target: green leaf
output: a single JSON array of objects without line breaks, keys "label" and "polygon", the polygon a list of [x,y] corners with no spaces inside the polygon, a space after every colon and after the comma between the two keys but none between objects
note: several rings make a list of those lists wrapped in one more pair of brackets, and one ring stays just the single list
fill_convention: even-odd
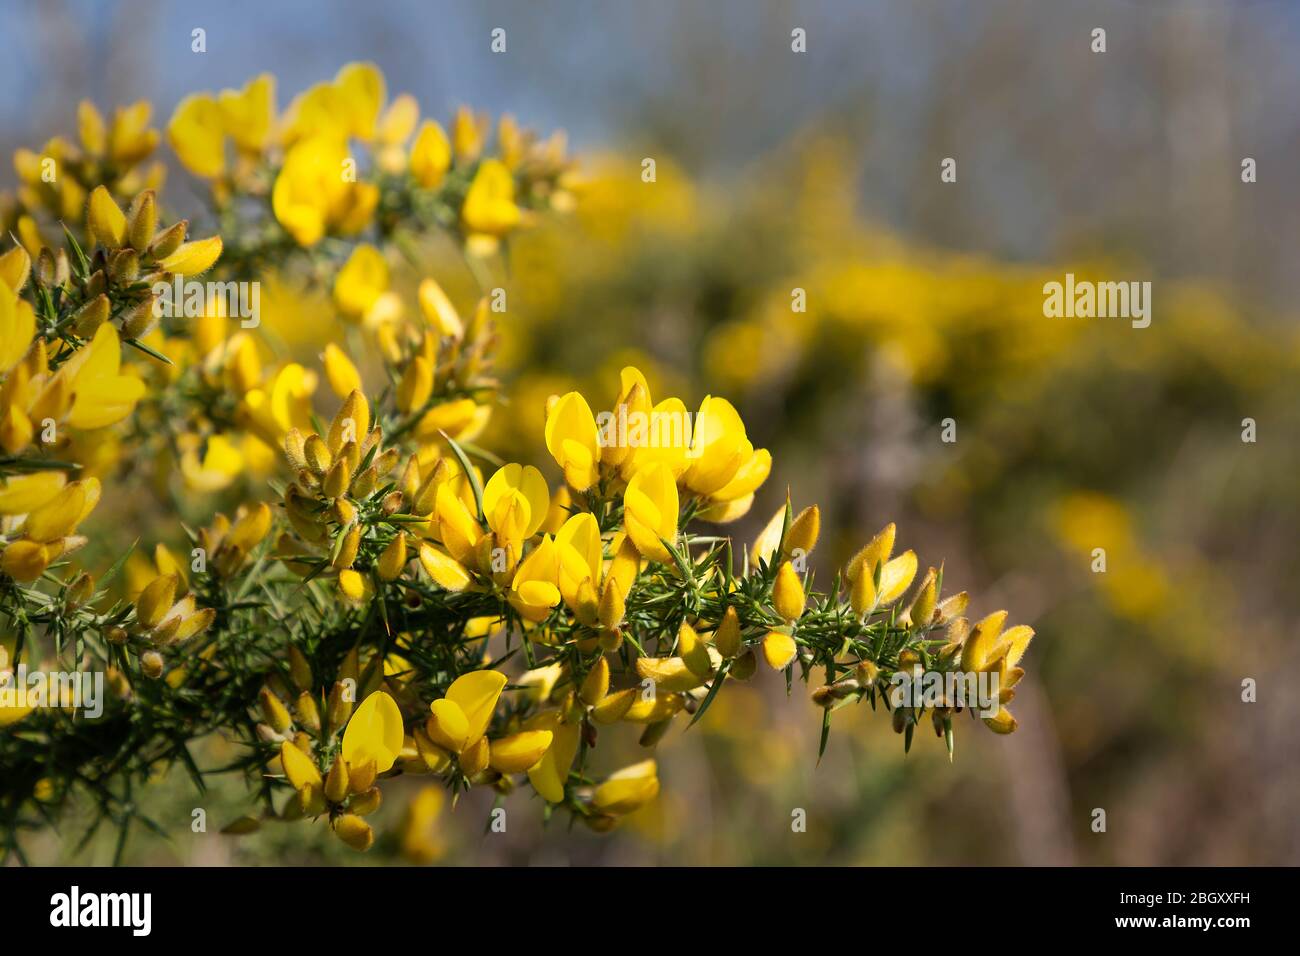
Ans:
[{"label": "green leaf", "polygon": [[720,667],[713,680],[708,693],[697,709],[687,726],[687,730],[701,719],[717,694],[723,683],[731,662],[726,660]]},{"label": "green leaf", "polygon": [[471,484],[476,506],[477,516],[480,522],[485,520],[485,513],[483,507],[483,489],[481,483],[468,458],[462,446],[453,439],[443,430],[438,433],[447,441]]},{"label": "green leaf", "polygon": [[131,338],[127,338],[125,341],[127,345],[131,346],[168,366],[175,364],[169,358],[143,343],[137,339]]},{"label": "green leaf", "polygon": [[64,232],[68,246],[72,251],[77,262],[79,271],[78,275],[83,278],[89,274],[89,262],[79,243],[65,224],[61,222],[60,224]]}]

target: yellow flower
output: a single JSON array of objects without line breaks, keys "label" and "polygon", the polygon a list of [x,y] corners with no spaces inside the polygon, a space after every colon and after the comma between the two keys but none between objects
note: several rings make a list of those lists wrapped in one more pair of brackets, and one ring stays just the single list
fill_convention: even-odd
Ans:
[{"label": "yellow flower", "polygon": [[218,491],[228,486],[244,469],[244,456],[228,435],[212,435],[207,440],[201,457],[197,445],[186,449],[182,454],[180,462],[181,472],[187,486],[196,491],[206,493]]},{"label": "yellow flower", "polygon": [[414,864],[429,864],[439,858],[444,851],[443,843],[433,831],[446,800],[445,791],[441,786],[432,785],[421,788],[407,806],[401,829],[400,844],[403,855]]},{"label": "yellow flower", "polygon": [[661,463],[655,463],[637,472],[629,483],[624,495],[624,521],[627,533],[640,553],[648,559],[669,563],[671,556],[664,542],[675,545],[679,508],[678,492],[670,469]]},{"label": "yellow flower", "polygon": [[343,759],[351,766],[360,767],[372,761],[378,773],[387,772],[393,765],[404,746],[404,733],[402,717],[395,701],[384,691],[376,691],[368,696],[357,708],[347,725],[342,744]]},{"label": "yellow flower", "polygon": [[389,271],[387,263],[380,251],[372,245],[362,243],[357,246],[335,278],[333,293],[335,303],[345,318],[354,321],[362,321],[370,315],[387,291],[389,284]]},{"label": "yellow flower", "polygon": [[219,97],[223,128],[241,151],[251,154],[260,153],[267,145],[275,119],[275,78],[267,72],[251,79],[241,91],[230,89],[223,90]]},{"label": "yellow flower", "polygon": [[322,357],[327,382],[337,397],[343,398],[353,391],[359,391],[362,386],[360,375],[356,367],[346,353],[331,341],[325,347]]},{"label": "yellow flower", "polygon": [[564,473],[565,479],[575,491],[586,491],[596,480],[600,452],[595,419],[585,398],[579,392],[570,392],[557,400],[548,412],[545,428],[545,438],[547,449]]},{"label": "yellow flower", "polygon": [[289,428],[311,429],[311,397],[316,387],[316,375],[297,363],[288,363],[273,375],[269,383],[249,390],[244,396],[241,408],[241,418],[245,424],[269,445],[280,447]]},{"label": "yellow flower", "polygon": [[487,122],[487,116],[477,117],[469,107],[462,105],[458,109],[453,122],[454,147],[457,158],[463,162],[468,163],[480,158]]},{"label": "yellow flower", "polygon": [[225,156],[224,145],[226,117],[217,100],[209,94],[201,93],[185,97],[178,104],[168,124],[166,133],[168,141],[181,163],[191,172],[200,177],[213,179],[222,175],[225,169]]},{"label": "yellow flower", "polygon": [[346,813],[336,818],[331,825],[337,836],[346,844],[353,849],[362,852],[368,850],[373,844],[374,839],[373,830],[367,822],[356,814]]},{"label": "yellow flower", "polygon": [[602,559],[602,543],[598,525],[593,515],[586,512],[572,515],[557,532],[555,541],[558,552],[558,584],[564,600],[584,624],[595,626],[599,612]]},{"label": "yellow flower", "polygon": [[67,418],[68,425],[82,429],[99,429],[118,422],[130,415],[145,392],[145,384],[136,376],[120,374],[121,346],[117,331],[110,322],[100,326],[89,346],[79,350],[60,368],[57,377],[67,382],[73,399]]},{"label": "yellow flower", "polygon": [[464,336],[464,326],[455,308],[438,283],[433,278],[425,278],[421,283],[418,290],[418,298],[421,311],[427,322],[444,337],[459,340]]},{"label": "yellow flower", "polygon": [[915,576],[917,569],[917,556],[910,550],[885,563],[881,570],[878,592],[878,600],[880,604],[887,605],[901,597],[907,590]]},{"label": "yellow flower", "polygon": [[24,287],[30,275],[31,267],[31,256],[20,244],[5,253],[0,255],[0,282],[7,286],[10,293],[15,294],[20,293]]},{"label": "yellow flower", "polygon": [[483,536],[482,527],[471,513],[463,498],[458,492],[458,481],[450,480],[437,487],[435,512],[439,534],[448,551],[462,564],[473,565],[477,560],[477,548]]},{"label": "yellow flower", "polygon": [[24,356],[35,334],[36,322],[33,308],[24,300],[18,299],[13,289],[4,277],[0,277],[0,375],[7,374]]},{"label": "yellow flower", "polygon": [[423,407],[429,400],[432,394],[434,383],[434,372],[432,363],[424,355],[416,355],[409,363],[399,382],[396,395],[397,404],[400,411],[408,414]]},{"label": "yellow flower", "polygon": [[350,134],[360,140],[369,141],[374,138],[379,117],[386,95],[386,86],[383,74],[375,64],[366,62],[352,62],[341,68],[335,78],[335,86],[342,94],[342,101],[345,106],[345,116]]},{"label": "yellow flower", "polygon": [[120,166],[132,166],[149,155],[156,148],[159,138],[158,132],[147,127],[152,113],[152,105],[142,100],[115,111],[114,118],[108,133],[107,152]]},{"label": "yellow flower", "polygon": [[79,525],[92,512],[100,497],[100,482],[93,477],[67,484],[51,499],[29,512],[21,530],[26,537],[37,542],[49,543],[58,541],[74,533]]},{"label": "yellow flower", "polygon": [[553,710],[537,714],[524,725],[526,730],[551,732],[551,743],[538,763],[527,770],[530,782],[540,795],[550,803],[563,803],[565,798],[565,787],[571,766],[579,748],[581,737],[581,724],[562,722],[559,712]]},{"label": "yellow flower", "polygon": [[548,730],[528,730],[491,741],[489,749],[489,766],[498,772],[505,774],[525,772],[538,764],[551,745],[553,738],[552,732]]},{"label": "yellow flower", "polygon": [[488,158],[480,164],[467,193],[461,213],[461,217],[467,232],[472,235],[480,235],[500,239],[519,225],[522,215],[514,200],[515,187],[513,177],[508,168],[498,160]]},{"label": "yellow flower", "polygon": [[451,148],[443,128],[436,121],[426,120],[422,125],[411,148],[409,166],[412,175],[420,186],[427,189],[433,189],[440,185],[451,163]]},{"label": "yellow flower", "polygon": [[518,543],[528,539],[536,533],[546,516],[550,501],[549,489],[545,479],[535,467],[507,464],[496,471],[483,490],[483,509],[487,522],[502,543]]},{"label": "yellow flower", "polygon": [[5,546],[0,556],[0,571],[23,583],[29,583],[41,576],[49,565],[62,551],[61,543],[45,544],[27,539],[20,539]]},{"label": "yellow flower", "polygon": [[290,149],[272,190],[272,206],[276,218],[301,246],[313,246],[330,231],[349,236],[363,229],[369,222],[378,200],[378,189],[374,184],[358,182],[345,143],[326,134],[300,140]]},{"label": "yellow flower", "polygon": [[15,476],[0,480],[0,516],[9,516],[26,514],[44,505],[54,499],[65,486],[67,476],[61,471],[48,471]]},{"label": "yellow flower", "polygon": [[562,596],[558,586],[559,576],[559,551],[550,535],[543,535],[541,541],[519,565],[512,580],[509,598],[511,604],[525,619],[536,622],[544,620],[561,600]]},{"label": "yellow flower", "polygon": [[456,754],[464,754],[478,745],[488,730],[498,701],[507,681],[506,676],[495,670],[478,670],[461,675],[449,687],[445,697],[431,703],[431,718],[426,724],[427,733],[434,743]]},{"label": "yellow flower", "polygon": [[655,760],[647,760],[622,769],[611,775],[595,790],[592,799],[592,807],[601,813],[613,816],[621,816],[631,813],[650,802],[658,795],[659,787]]},{"label": "yellow flower", "polygon": [[635,665],[638,676],[643,680],[652,680],[660,693],[668,692],[681,693],[692,690],[706,682],[707,678],[696,674],[682,657],[639,657]]},{"label": "yellow flower", "polygon": [[724,399],[706,396],[699,408],[692,433],[691,463],[683,478],[684,485],[697,494],[708,496],[720,490],[733,479],[740,468],[754,453],[753,446],[747,441],[744,423],[733,406]]}]

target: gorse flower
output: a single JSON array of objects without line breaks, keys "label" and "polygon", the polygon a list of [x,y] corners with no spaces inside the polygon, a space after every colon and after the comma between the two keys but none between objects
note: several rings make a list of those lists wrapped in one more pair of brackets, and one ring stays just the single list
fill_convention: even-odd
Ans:
[{"label": "gorse flower", "polygon": [[[476,444],[495,408],[496,294],[467,303],[432,277],[423,237],[450,235],[478,269],[543,211],[566,207],[573,183],[562,136],[541,140],[506,116],[497,125],[465,108],[444,129],[405,94],[390,100],[383,76],[372,64],[350,64],[279,110],[272,77],[181,100],[165,133],[185,170],[208,183],[219,234],[193,240],[188,220],[168,220],[158,187],[136,168],[158,144],[146,109],[131,107],[109,123],[83,106],[80,149],[58,141],[46,149],[72,169],[56,189],[39,179],[39,155],[22,156],[14,247],[0,254],[0,614],[15,646],[98,663],[115,691],[94,734],[56,709],[0,716],[40,734],[0,734],[1,808],[11,812],[89,791],[101,813],[127,826],[137,812],[130,788],[174,763],[203,778],[188,748],[217,733],[227,739],[259,804],[223,829],[240,835],[272,822],[316,819],[349,848],[365,851],[377,841],[370,822],[391,776],[422,775],[438,782],[409,805],[398,841],[413,859],[435,859],[442,795],[486,786],[502,797],[527,783],[548,805],[603,833],[656,799],[661,787],[654,758],[610,766],[596,741],[627,732],[652,752],[672,726],[697,722],[731,681],[827,678],[813,693],[826,739],[833,710],[857,701],[884,702],[907,741],[926,710],[951,752],[953,716],[976,706],[958,699],[896,702],[891,687],[899,675],[969,672],[998,680],[992,711],[978,710],[994,732],[1014,730],[1008,711],[1032,630],[1005,626],[1003,611],[968,627],[965,594],[944,599],[942,567],[918,577],[915,553],[896,555],[890,524],[822,591],[807,563],[820,538],[821,511],[783,506],[740,557],[715,527],[749,513],[773,467],[726,398],[653,397],[640,369],[626,366],[599,413],[578,390],[536,401],[546,466],[501,460]],[[67,561],[86,541],[81,525],[128,480],[179,515],[170,541],[126,556],[97,583]],[[333,319],[329,341],[294,338],[316,313]],[[266,332],[240,289],[267,283]],[[78,226],[47,242],[58,217]]]}]

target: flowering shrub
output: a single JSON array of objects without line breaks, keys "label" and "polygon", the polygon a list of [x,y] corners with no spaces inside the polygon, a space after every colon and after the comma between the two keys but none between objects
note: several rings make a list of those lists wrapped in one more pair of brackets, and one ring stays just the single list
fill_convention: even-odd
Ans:
[{"label": "flowering shrub", "polygon": [[[277,113],[272,78],[181,102],[165,135],[185,169],[210,183],[212,231],[198,239],[163,204],[161,167],[142,168],[160,140],[142,103],[105,122],[89,103],[80,107],[80,147],[59,139],[16,158],[22,186],[3,214],[19,244],[0,255],[0,620],[7,682],[17,691],[18,667],[46,674],[102,671],[110,692],[98,717],[79,709],[72,690],[0,698],[0,818],[9,851],[21,852],[17,836],[78,796],[122,829],[139,819],[138,792],[161,767],[184,766],[201,790],[207,773],[243,773],[260,806],[225,828],[243,834],[271,821],[317,819],[353,849],[369,849],[383,781],[398,774],[435,775],[454,796],[476,785],[506,794],[525,781],[547,805],[604,832],[658,795],[654,759],[598,774],[591,756],[602,736],[632,725],[649,755],[674,720],[696,722],[731,681],[748,681],[765,669],[813,683],[824,749],[834,711],[854,702],[886,709],[907,747],[924,719],[953,753],[954,717],[967,709],[998,734],[1016,729],[1008,709],[1032,630],[1005,626],[1005,611],[967,624],[965,592],[944,598],[942,568],[921,573],[914,552],[897,553],[890,524],[819,588],[809,559],[821,535],[819,508],[780,507],[757,539],[744,547],[717,529],[749,512],[773,465],[727,399],[709,395],[693,414],[679,398],[653,398],[645,375],[629,365],[598,414],[577,390],[545,402],[546,469],[502,461],[474,443],[496,406],[494,297],[486,295],[464,314],[421,264],[438,236],[450,237],[484,279],[533,216],[570,207],[577,184],[559,136],[542,141],[505,117],[490,138],[486,121],[462,109],[448,134],[407,95],[388,103],[383,76],[370,64],[351,64]],[[72,562],[100,499],[131,498],[141,461],[153,463],[151,490],[169,521],[190,517],[182,557],[163,543],[118,556],[98,579]],[[341,324],[317,361],[299,359],[238,283],[325,286]],[[899,697],[900,676],[993,676],[992,698],[978,707],[947,679],[924,697]],[[239,746],[230,765],[201,770],[192,749],[215,733]],[[437,816],[441,799],[424,791],[408,810],[415,822]],[[334,398],[324,418],[315,397],[321,375]]]}]

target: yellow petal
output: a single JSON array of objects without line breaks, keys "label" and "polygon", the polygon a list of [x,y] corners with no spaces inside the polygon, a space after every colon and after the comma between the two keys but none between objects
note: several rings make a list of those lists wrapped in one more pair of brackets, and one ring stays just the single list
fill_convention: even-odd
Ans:
[{"label": "yellow petal", "polygon": [[357,766],[373,760],[379,773],[385,772],[392,767],[404,744],[404,731],[401,713],[392,697],[382,691],[376,691],[368,696],[358,707],[349,720],[342,744],[343,757],[349,763]]},{"label": "yellow petal", "polygon": [[527,771],[530,782],[540,795],[550,803],[563,803],[565,798],[565,787],[571,766],[579,748],[581,736],[581,729],[578,723],[567,724],[560,721],[557,711],[549,711],[537,715],[524,725],[527,730],[547,730],[553,735],[551,743],[538,763]]},{"label": "yellow petal", "polygon": [[451,147],[445,132],[437,122],[427,119],[421,126],[418,134],[411,148],[410,159],[410,172],[421,187],[428,189],[435,188],[441,184],[451,162]]},{"label": "yellow petal", "polygon": [[612,815],[623,815],[633,812],[653,800],[658,795],[659,785],[655,761],[647,760],[623,769],[613,774],[594,791],[592,802],[594,807],[601,812]]},{"label": "yellow petal", "polygon": [[806,597],[803,585],[793,567],[790,561],[784,561],[779,568],[773,586],[773,605],[778,614],[787,621],[793,621],[802,616],[806,603]]},{"label": "yellow petal", "polygon": [[221,255],[223,248],[221,236],[213,236],[206,239],[185,242],[174,252],[159,263],[159,268],[166,272],[190,276],[199,275],[211,267]]},{"label": "yellow petal", "polygon": [[890,523],[874,536],[869,543],[851,559],[846,569],[846,575],[851,582],[856,580],[865,568],[867,576],[874,576],[875,568],[889,559],[894,543],[896,528],[894,524]]},{"label": "yellow petal", "polygon": [[103,185],[96,187],[90,195],[87,212],[87,227],[92,239],[111,249],[121,246],[126,232],[126,217]]},{"label": "yellow petal", "polygon": [[702,685],[706,680],[695,674],[681,657],[660,658],[656,657],[639,657],[636,662],[636,671],[641,678],[652,680],[659,690],[678,693],[691,690]]},{"label": "yellow petal", "polygon": [[792,663],[797,655],[797,644],[789,635],[776,631],[770,631],[764,638],[762,644],[762,653],[767,664],[775,670],[783,670]]},{"label": "yellow petal", "polygon": [[465,747],[469,732],[469,724],[464,712],[457,703],[447,698],[442,698],[431,702],[431,716],[426,723],[425,731],[434,743],[453,753],[459,754]]},{"label": "yellow petal", "polygon": [[0,482],[0,515],[8,516],[26,514],[53,500],[65,486],[66,477],[63,471],[49,471],[11,477]]},{"label": "yellow petal", "polygon": [[480,164],[466,196],[461,214],[468,232],[496,236],[502,236],[514,229],[521,221],[521,211],[514,201],[514,179],[508,168],[497,159],[487,159]]},{"label": "yellow petal", "polygon": [[881,571],[879,586],[879,595],[878,599],[881,604],[888,604],[902,596],[911,584],[917,571],[917,559],[915,553],[910,550],[885,563]]},{"label": "yellow petal", "polygon": [[470,672],[457,678],[448,689],[446,698],[459,706],[467,721],[467,739],[471,744],[486,733],[500,695],[507,682],[505,675],[491,669]]},{"label": "yellow petal", "polygon": [[550,730],[528,730],[490,742],[489,765],[498,772],[507,774],[524,772],[537,765],[552,743],[553,735]]},{"label": "yellow petal", "polygon": [[281,763],[285,774],[295,789],[301,789],[308,786],[320,786],[323,782],[322,777],[318,768],[313,760],[309,757],[293,743],[285,740],[281,748]]},{"label": "yellow petal", "polygon": [[422,544],[419,551],[419,559],[426,572],[439,585],[449,591],[463,591],[471,582],[471,577],[467,569],[448,554],[430,544]]},{"label": "yellow petal", "polygon": [[362,385],[360,375],[355,365],[342,349],[331,342],[326,345],[322,358],[326,377],[330,387],[337,397],[344,398],[353,391],[359,391]]}]

